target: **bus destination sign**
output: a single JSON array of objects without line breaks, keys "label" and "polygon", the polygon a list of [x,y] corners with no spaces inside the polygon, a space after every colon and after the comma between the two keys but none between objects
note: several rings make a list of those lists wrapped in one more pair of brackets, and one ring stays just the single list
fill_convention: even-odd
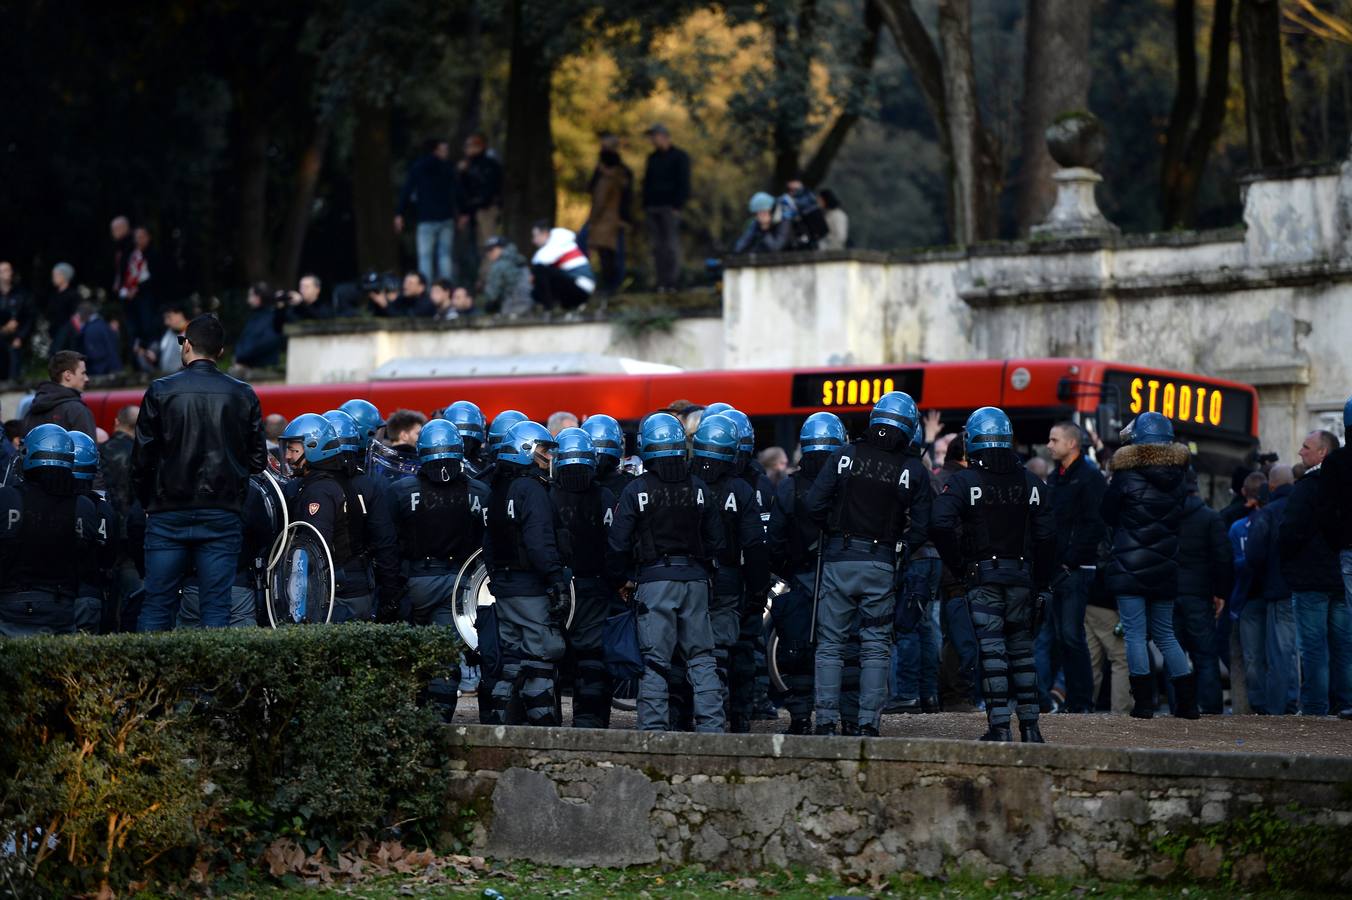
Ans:
[{"label": "bus destination sign", "polygon": [[1104,375],[1104,385],[1117,390],[1104,394],[1107,401],[1116,393],[1122,427],[1144,411],[1157,412],[1172,420],[1178,431],[1199,435],[1214,434],[1247,438],[1252,437],[1253,399],[1249,392],[1180,378],[1133,372],[1109,370]]},{"label": "bus destination sign", "polygon": [[791,388],[791,405],[796,408],[822,409],[827,410],[871,406],[887,392],[900,391],[907,393],[920,402],[924,373],[922,369],[893,369],[873,371],[855,370],[836,372],[799,373],[793,376]]}]

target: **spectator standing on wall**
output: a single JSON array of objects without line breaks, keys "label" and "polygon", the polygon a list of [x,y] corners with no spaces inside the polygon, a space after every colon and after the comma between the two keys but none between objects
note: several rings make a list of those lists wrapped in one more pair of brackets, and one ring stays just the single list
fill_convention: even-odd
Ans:
[{"label": "spectator standing on wall", "polygon": [[4,352],[0,354],[0,362],[4,367],[0,375],[0,380],[18,381],[23,375],[24,348],[32,329],[35,315],[31,296],[17,281],[13,266],[10,262],[0,259],[0,341],[4,342]]},{"label": "spectator standing on wall", "polygon": [[478,281],[479,268],[477,248],[497,235],[500,214],[503,172],[502,165],[489,148],[486,135],[475,133],[466,138],[463,149],[465,154],[456,166],[460,205],[457,226],[468,252],[462,255],[462,265],[469,265],[461,280],[464,284]]},{"label": "spectator standing on wall", "polygon": [[652,249],[656,286],[659,291],[673,291],[678,287],[682,264],[680,240],[680,222],[682,209],[689,200],[691,191],[691,166],[689,156],[673,144],[668,129],[660,123],[652,125],[646,132],[654,148],[647,161],[642,188],[642,196]]},{"label": "spectator standing on wall", "polygon": [[77,306],[76,319],[80,327],[79,336],[80,351],[86,356],[88,374],[93,377],[117,374],[123,370],[119,334],[102,316],[93,302],[85,300]]},{"label": "spectator standing on wall", "polygon": [[153,344],[159,334],[159,325],[164,297],[170,288],[168,267],[159,251],[152,246],[152,235],[147,227],[137,227],[133,233],[133,247],[128,257],[122,285],[117,295],[125,302],[125,318],[134,341],[139,341],[144,348]]},{"label": "spectator standing on wall", "polygon": [[843,250],[848,246],[849,232],[849,216],[841,205],[839,199],[833,190],[824,188],[818,193],[823,210],[828,233],[818,242],[818,250]]},{"label": "spectator standing on wall", "polygon": [[602,134],[602,144],[597,165],[592,175],[590,189],[592,204],[585,230],[587,251],[596,251],[600,268],[600,286],[607,294],[618,290],[623,278],[623,249],[629,221],[629,204],[633,175],[618,153],[618,139],[612,134]]},{"label": "spectator standing on wall", "polygon": [[52,268],[51,281],[53,291],[47,299],[45,310],[51,341],[50,353],[76,349],[78,334],[73,321],[74,314],[81,297],[75,285],[75,268],[68,263],[60,262]]},{"label": "spectator standing on wall", "polygon": [[429,141],[427,152],[411,166],[400,193],[394,223],[395,233],[403,233],[406,216],[416,220],[416,244],[419,270],[430,277],[454,278],[452,256],[458,207],[456,166],[450,162],[450,144],[442,138]]}]

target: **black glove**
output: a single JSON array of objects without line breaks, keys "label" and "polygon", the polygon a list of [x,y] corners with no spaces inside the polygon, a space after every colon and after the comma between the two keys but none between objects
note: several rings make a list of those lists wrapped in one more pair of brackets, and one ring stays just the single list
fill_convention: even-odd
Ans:
[{"label": "black glove", "polygon": [[376,622],[380,624],[394,624],[401,621],[400,612],[400,603],[388,601],[378,602],[376,610]]},{"label": "black glove", "polygon": [[1035,593],[1032,621],[1032,631],[1035,635],[1039,630],[1053,597],[1052,591],[1048,588],[1042,588]]},{"label": "black glove", "polygon": [[567,623],[572,604],[571,582],[564,580],[554,582],[546,591],[549,602],[549,620],[555,625],[561,628]]}]

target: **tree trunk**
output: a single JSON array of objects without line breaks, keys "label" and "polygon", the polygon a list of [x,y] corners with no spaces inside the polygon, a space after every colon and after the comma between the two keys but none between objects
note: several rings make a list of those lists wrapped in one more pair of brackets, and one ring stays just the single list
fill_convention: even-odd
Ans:
[{"label": "tree trunk", "polygon": [[1294,159],[1288,102],[1285,94],[1280,27],[1281,15],[1278,0],[1238,0],[1238,25],[1245,104],[1248,149],[1251,169],[1263,169],[1291,165]]},{"label": "tree trunk", "polygon": [[322,169],[331,127],[326,120],[314,124],[310,140],[297,161],[292,195],[279,245],[275,267],[281,284],[289,287],[297,282],[304,241],[310,223],[315,194]]},{"label": "tree trunk", "polygon": [[946,215],[950,235],[956,235],[956,198],[954,178],[952,177],[953,157],[946,98],[944,65],[923,21],[919,18],[909,0],[874,0],[873,4],[880,14],[914,77],[934,121],[941,152],[948,165]]},{"label": "tree trunk", "polygon": [[388,108],[363,101],[356,104],[352,181],[356,252],[359,270],[389,271],[398,268],[397,244],[392,229],[394,210],[394,188],[390,181],[392,162],[390,146],[390,112]]},{"label": "tree trunk", "polygon": [[1017,186],[1016,222],[1019,234],[1026,234],[1031,226],[1042,222],[1055,200],[1056,188],[1052,176],[1058,167],[1047,151],[1044,131],[1064,112],[1087,110],[1092,71],[1089,60],[1092,4],[1083,0],[1029,0],[1026,24],[1025,79],[1021,142],[1021,163]]},{"label": "tree trunk", "polygon": [[[859,113],[847,108],[836,119],[810,160],[803,168],[803,180],[808,187],[816,189],[826,178],[832,163],[842,148],[849,133],[859,119]],[[865,36],[855,60],[857,71],[863,75],[871,73],[877,52],[882,24],[882,18],[877,3],[867,3],[864,8]]]},{"label": "tree trunk", "polygon": [[241,109],[241,134],[239,156],[239,247],[240,261],[245,280],[250,283],[271,278],[270,261],[268,254],[267,218],[268,132],[264,120],[253,107],[252,98],[246,98]]},{"label": "tree trunk", "polygon": [[811,70],[815,32],[816,0],[801,0],[795,23],[788,8],[775,17],[772,29],[773,39],[773,62],[778,89],[772,132],[774,159],[773,183],[776,190],[782,190],[787,182],[799,176],[801,153],[810,112]]},{"label": "tree trunk", "polygon": [[1162,198],[1161,205],[1164,228],[1188,227],[1195,221],[1197,196],[1207,160],[1223,123],[1228,90],[1230,48],[1232,24],[1232,0],[1216,0],[1208,54],[1206,93],[1202,100],[1196,128],[1191,128],[1191,121],[1198,106],[1196,51],[1194,44],[1195,0],[1175,0],[1175,30],[1176,52],[1179,60],[1177,89],[1166,138],[1162,179]]},{"label": "tree trunk", "polygon": [[464,78],[463,94],[458,121],[453,139],[452,150],[453,156],[460,153],[465,141],[470,135],[481,131],[483,78],[482,54],[480,50],[482,25],[476,4],[468,4],[463,32],[459,35],[462,45],[469,48],[471,59],[479,63],[472,66],[472,72]]},{"label": "tree trunk", "polygon": [[[956,243],[964,247],[979,240],[994,237],[996,222],[992,222],[992,192],[998,199],[999,181],[999,154],[991,155],[994,142],[982,126],[976,92],[974,65],[971,49],[971,0],[941,0],[939,8],[939,32],[944,64],[945,107],[947,111],[954,201],[953,218],[953,236]],[[989,183],[992,161],[997,167],[994,186]]]},{"label": "tree trunk", "polygon": [[503,230],[520,248],[529,249],[531,223],[541,219],[553,222],[556,211],[556,185],[552,154],[551,97],[553,67],[542,47],[528,42],[522,20],[522,0],[513,0],[511,20],[512,34],[507,101],[507,124],[504,160],[503,209]]}]

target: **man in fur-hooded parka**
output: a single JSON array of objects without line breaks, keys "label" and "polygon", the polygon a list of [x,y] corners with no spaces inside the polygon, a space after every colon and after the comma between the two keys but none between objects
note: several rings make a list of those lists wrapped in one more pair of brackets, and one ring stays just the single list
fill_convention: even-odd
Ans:
[{"label": "man in fur-hooded parka", "polygon": [[1155,600],[1173,599],[1177,592],[1177,561],[1181,515],[1187,497],[1186,472],[1190,457],[1188,447],[1179,443],[1133,444],[1118,449],[1111,461],[1112,479],[1104,495],[1101,508],[1104,521],[1113,530],[1110,560],[1105,573],[1105,587],[1114,596],[1133,595]]}]

